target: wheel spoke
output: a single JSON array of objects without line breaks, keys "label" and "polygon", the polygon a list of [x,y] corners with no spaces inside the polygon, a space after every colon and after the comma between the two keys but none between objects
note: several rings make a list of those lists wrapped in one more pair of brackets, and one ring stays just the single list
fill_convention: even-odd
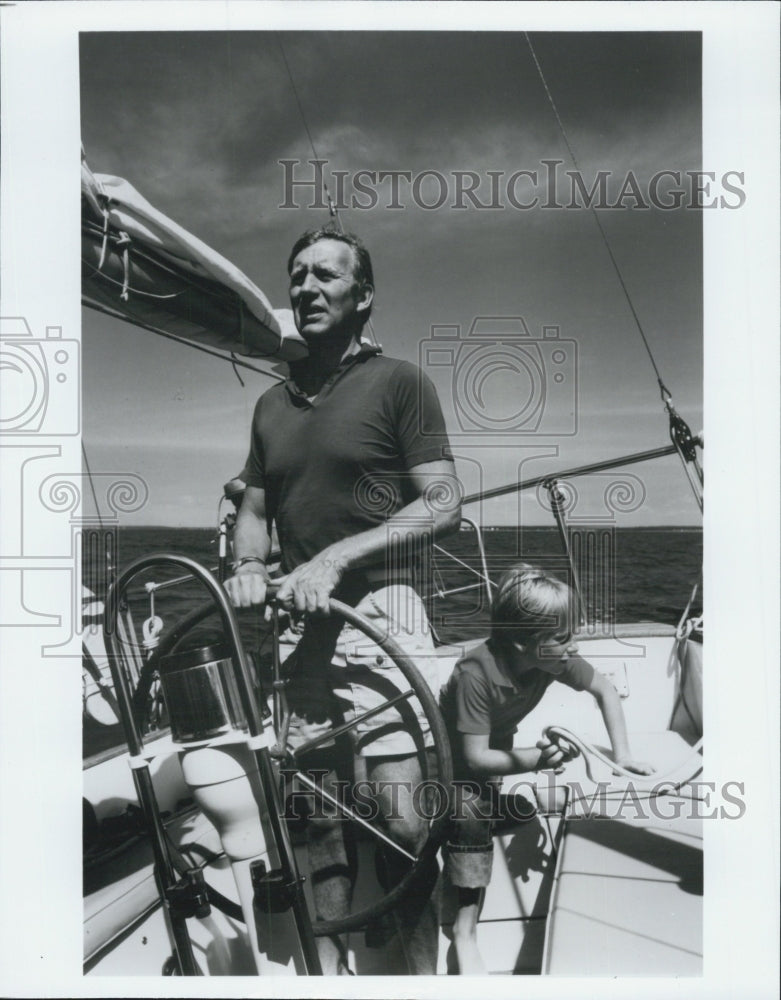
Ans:
[{"label": "wheel spoke", "polygon": [[417,857],[406,850],[381,831],[357,814],[348,806],[341,802],[306,775],[297,770],[293,776],[313,792],[377,838],[412,862],[417,861]]},{"label": "wheel spoke", "polygon": [[364,721],[381,713],[403,701],[413,697],[415,692],[411,689],[398,695],[363,713],[350,721],[334,729],[330,729],[318,736],[304,742],[291,752],[291,756],[296,759],[324,743],[339,737]]},{"label": "wheel spoke", "polygon": [[[408,719],[411,699],[417,699],[430,728],[436,761],[436,773],[444,788],[448,788],[453,775],[448,738],[435,698],[412,658],[389,636],[383,633],[351,607],[332,598],[331,611],[358,629],[379,646],[403,674],[409,687],[405,692],[393,687],[394,696],[353,719],[301,744],[295,751],[289,750],[287,760],[293,759],[292,773],[297,777],[302,789],[315,795],[339,816],[365,829],[375,842],[403,857],[409,863],[402,877],[377,901],[337,919],[319,921],[311,928],[316,937],[338,935],[362,928],[399,905],[408,893],[419,891],[419,881],[436,861],[436,852],[447,827],[449,809],[430,818],[427,840],[414,855],[391,839],[377,822],[369,821],[339,800],[298,769],[306,766],[304,754],[353,730],[361,724],[395,708],[403,726],[413,732],[414,721]],[[142,719],[155,703],[154,680],[160,658],[180,646],[194,626],[214,612],[214,604],[210,600],[178,622],[144,664],[133,696],[135,716]],[[279,837],[283,846],[288,831],[284,822]]]}]

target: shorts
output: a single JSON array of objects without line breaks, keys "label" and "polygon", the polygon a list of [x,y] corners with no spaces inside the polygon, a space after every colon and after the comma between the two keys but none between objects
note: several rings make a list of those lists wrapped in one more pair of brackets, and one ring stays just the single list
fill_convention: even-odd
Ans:
[{"label": "shorts", "polygon": [[[286,633],[279,645],[282,658],[307,650],[302,663],[291,673],[287,692],[291,710],[288,744],[292,749],[321,731],[354,719],[411,687],[402,672],[379,646],[352,625],[346,623],[335,636],[331,619],[310,619],[302,637]],[[405,584],[393,584],[368,592],[355,608],[384,635],[393,639],[414,662],[436,698],[439,690],[438,660],[429,623],[423,603],[413,588]],[[406,756],[422,752],[434,743],[428,722],[417,698],[413,697],[356,725],[349,733],[355,755],[370,757]],[[328,659],[322,662],[324,648]]]},{"label": "shorts", "polygon": [[[443,846],[443,855],[446,874],[452,885],[466,889],[476,889],[488,887],[491,878],[494,849],[492,835],[496,798],[501,786],[501,780],[490,779],[483,782],[456,782],[453,799],[453,814],[447,840]],[[459,787],[465,791],[459,796]]]}]

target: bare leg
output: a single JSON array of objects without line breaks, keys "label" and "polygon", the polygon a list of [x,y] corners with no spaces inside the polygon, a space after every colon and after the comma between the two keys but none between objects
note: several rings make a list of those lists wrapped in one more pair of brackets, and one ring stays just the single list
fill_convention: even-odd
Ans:
[{"label": "bare leg", "polygon": [[[321,920],[339,919],[347,915],[350,911],[355,873],[345,835],[345,824],[337,818],[312,818],[308,824],[308,850],[316,917]],[[337,975],[344,964],[342,957],[344,953],[338,938],[317,937],[317,945],[324,975]],[[324,782],[324,789],[334,794],[327,778]]]},{"label": "bare leg", "polygon": [[[356,860],[354,839],[348,825],[340,819],[333,807],[307,793],[299,801],[306,801],[307,825],[307,845],[316,918],[320,920],[339,919],[349,914],[356,873]],[[324,975],[335,975],[346,971],[345,949],[338,937],[317,937],[317,945]],[[313,768],[309,775],[327,792],[337,797],[342,793],[337,783],[337,771],[333,769],[324,774],[322,769]]]},{"label": "bare leg", "polygon": [[[421,766],[416,755],[404,757],[384,758],[366,758],[368,780],[376,787],[376,795],[385,829],[394,841],[412,853],[416,852],[425,844],[429,824],[424,816],[418,816],[413,804],[413,791],[422,780]],[[428,877],[415,894],[402,902],[397,909],[399,933],[410,975],[436,975],[438,943],[438,911],[436,893],[438,869],[434,861]],[[386,890],[398,883],[410,864],[404,857],[387,847],[383,852]]]},{"label": "bare leg", "polygon": [[485,975],[487,970],[477,947],[477,923],[484,896],[484,890],[458,888],[457,912],[453,928],[454,940],[460,975]]},{"label": "bare leg", "polygon": [[[357,867],[353,834],[335,809],[310,792],[299,791],[303,815],[307,816],[307,842],[310,872],[316,919],[322,921],[339,919],[349,915]],[[290,714],[289,746],[297,747],[307,740],[322,736],[342,720],[338,706],[334,699],[328,669],[340,624],[336,621],[311,619],[299,644],[286,662],[294,668],[287,692]],[[352,748],[348,741],[330,741],[302,757],[303,770],[329,794],[340,799],[343,793],[337,784],[338,779],[350,781],[352,777]],[[345,951],[339,938],[319,936],[316,941],[324,975],[336,975],[346,967]]]}]

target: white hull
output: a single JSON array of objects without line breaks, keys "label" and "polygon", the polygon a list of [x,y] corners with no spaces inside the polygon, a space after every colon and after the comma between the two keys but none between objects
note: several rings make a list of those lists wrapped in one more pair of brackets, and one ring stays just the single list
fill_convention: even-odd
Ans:
[{"label": "white hull", "polygon": [[[637,810],[624,808],[622,817],[614,816],[627,779],[614,778],[606,770],[594,772],[597,780],[612,783],[603,809],[611,819],[564,818],[554,811],[496,832],[494,874],[481,915],[478,939],[490,972],[499,974],[698,975],[702,964],[702,822],[685,809],[677,820],[636,816]],[[685,711],[679,695],[680,668],[673,628],[641,624],[617,627],[614,637],[578,637],[582,656],[612,677],[620,693],[634,752],[655,766],[658,773],[679,781],[697,772],[697,761],[692,752],[701,703],[701,669],[697,644],[690,642]],[[105,884],[85,896],[85,972],[89,975],[162,975],[172,950],[153,880],[151,849],[141,840],[108,860],[103,873]],[[213,908],[210,918],[187,920],[197,959],[203,975],[252,975],[252,956],[244,926]],[[540,705],[521,723],[517,745],[534,743],[548,724],[566,728],[598,746],[608,745],[596,703],[562,685],[555,685]],[[155,786],[162,810],[171,811],[170,831],[177,844],[198,844],[209,856],[221,853],[216,831],[200,813],[181,804],[190,798],[176,756],[166,755],[154,761]],[[84,793],[100,821],[122,813],[136,799],[126,754],[101,760],[84,769]],[[353,933],[347,941],[351,967],[360,975],[383,975],[404,971],[392,944],[380,949],[366,948],[363,933]],[[446,886],[442,895],[439,973],[447,973],[452,962],[451,932],[453,903]],[[239,900],[229,865],[223,855],[205,867],[206,880],[230,899]],[[578,757],[556,781],[560,809],[563,785],[587,795],[595,789]],[[371,853],[366,843],[357,896],[374,891]],[[528,775],[505,780],[504,792],[529,791]],[[440,661],[443,680],[451,670],[459,651],[453,647]],[[546,775],[534,776],[543,800],[549,785]],[[302,870],[306,869],[306,848],[299,844],[297,851]],[[193,863],[203,863],[204,853],[192,852]],[[654,800],[670,811],[670,798]]]}]

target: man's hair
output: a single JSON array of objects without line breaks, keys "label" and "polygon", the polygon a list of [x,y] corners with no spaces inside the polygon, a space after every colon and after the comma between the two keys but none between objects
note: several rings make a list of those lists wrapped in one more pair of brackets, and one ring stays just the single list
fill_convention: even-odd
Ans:
[{"label": "man's hair", "polygon": [[[290,274],[296,256],[303,250],[323,240],[331,240],[343,243],[351,249],[353,260],[353,276],[360,288],[368,285],[374,288],[373,266],[370,255],[360,238],[351,233],[343,233],[333,226],[329,225],[318,229],[305,232],[296,241],[288,258],[287,267],[288,274]],[[367,322],[371,313],[371,303],[369,307],[362,315],[363,323]]]},{"label": "man's hair", "polygon": [[571,615],[571,591],[567,585],[542,569],[523,563],[519,563],[504,573],[495,589],[491,610],[491,642],[499,647],[507,647],[514,641],[526,645],[542,635],[569,628]]}]

